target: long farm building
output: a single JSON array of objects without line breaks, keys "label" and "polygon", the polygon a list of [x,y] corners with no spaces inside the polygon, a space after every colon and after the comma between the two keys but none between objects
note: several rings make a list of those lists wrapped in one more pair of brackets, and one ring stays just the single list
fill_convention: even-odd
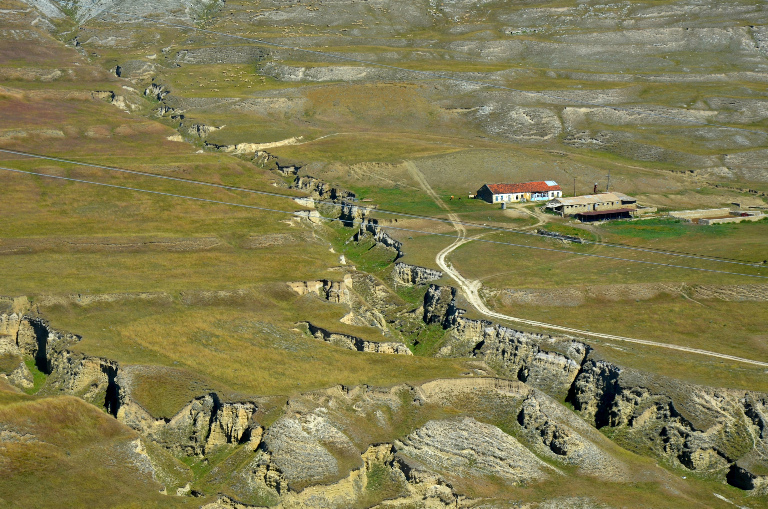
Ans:
[{"label": "long farm building", "polygon": [[560,186],[554,181],[535,181],[530,182],[511,184],[485,184],[477,191],[476,196],[481,199],[489,203],[504,203],[548,200],[562,196],[562,191]]}]

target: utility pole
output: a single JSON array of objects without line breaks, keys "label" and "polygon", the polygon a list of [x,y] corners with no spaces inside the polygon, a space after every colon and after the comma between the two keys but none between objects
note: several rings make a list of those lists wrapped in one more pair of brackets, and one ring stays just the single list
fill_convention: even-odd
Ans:
[{"label": "utility pole", "polygon": [[606,192],[609,192],[610,180],[610,168],[608,172],[607,179]]},{"label": "utility pole", "polygon": [[574,182],[573,187],[573,195],[575,198],[576,194],[576,177],[573,177]]}]

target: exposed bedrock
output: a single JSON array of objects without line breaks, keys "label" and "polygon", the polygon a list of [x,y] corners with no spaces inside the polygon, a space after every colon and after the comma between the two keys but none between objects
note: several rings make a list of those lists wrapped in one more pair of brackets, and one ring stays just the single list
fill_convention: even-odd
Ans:
[{"label": "exposed bedrock", "polygon": [[16,313],[12,313],[10,314],[0,314],[0,336],[9,336],[14,338],[17,336],[21,320],[21,317]]},{"label": "exposed bedrock", "polygon": [[367,207],[360,207],[345,202],[341,204],[339,218],[343,225],[349,227],[353,227],[355,223],[362,223],[367,217],[370,209]]},{"label": "exposed bedrock", "polygon": [[367,235],[371,235],[371,238],[379,245],[393,249],[396,253],[396,259],[400,258],[404,255],[402,242],[395,239],[388,235],[379,220],[370,218],[364,220],[360,225],[359,230],[354,234],[353,241],[358,242],[366,238]]},{"label": "exposed bedrock", "polygon": [[[406,436],[394,442],[391,472],[399,471],[410,485],[417,478],[407,472],[423,471],[446,496],[455,493],[441,476],[466,471],[467,476],[490,468],[523,483],[529,474],[558,475],[549,467],[517,465],[500,448],[523,447],[566,465],[576,465],[584,474],[619,480],[627,479],[624,465],[612,451],[615,445],[594,428],[611,428],[615,443],[628,449],[651,454],[667,464],[725,481],[742,489],[767,492],[765,473],[768,448],[768,394],[704,387],[620,367],[600,359],[585,345],[572,339],[520,332],[487,322],[467,319],[456,305],[455,289],[431,285],[424,300],[424,320],[447,327],[450,337],[439,353],[446,356],[469,356],[481,359],[511,380],[469,377],[385,390],[366,388],[321,391],[310,399],[327,409],[304,411],[299,404],[264,432],[254,418],[258,405],[252,401],[225,402],[214,392],[193,399],[171,418],[156,418],[131,397],[133,366],[123,368],[114,361],[84,354],[71,349],[81,338],[54,330],[41,318],[0,314],[0,344],[6,353],[35,359],[40,369],[49,375],[42,394],[64,393],[78,396],[103,407],[143,436],[178,455],[203,456],[219,445],[248,443],[260,459],[253,464],[252,474],[276,490],[322,482],[339,482],[351,464],[362,464],[360,450],[372,440],[347,427],[353,412],[373,425],[389,429],[391,412],[401,412],[404,404],[462,408],[468,397],[505,406],[519,428],[516,445],[497,429],[470,418],[459,421],[437,419],[405,432]],[[566,397],[581,418],[555,401]],[[354,341],[350,339],[355,350],[376,351]],[[334,335],[308,324],[316,333]]]},{"label": "exposed bedrock", "polygon": [[327,280],[309,281],[289,282],[288,285],[292,290],[300,295],[314,294],[331,302],[345,304],[351,304],[352,300],[351,294],[352,280],[351,276],[346,275],[343,280],[338,282]]},{"label": "exposed bedrock", "polygon": [[219,126],[214,126],[198,123],[196,123],[191,125],[186,129],[189,134],[197,137],[201,139],[207,137],[211,133],[222,129],[226,127],[225,125]]},{"label": "exposed bedrock", "polygon": [[[464,310],[456,308],[456,290],[431,284],[424,301],[424,322],[439,323],[449,331],[449,339],[438,354],[445,356],[469,356],[481,358],[501,374],[518,379],[559,399],[566,398],[582,416],[596,428],[608,427],[622,430],[617,436],[618,444],[633,450],[648,450],[674,465],[722,479],[749,485],[742,470],[755,476],[754,489],[763,489],[758,474],[768,465],[766,431],[768,420],[768,398],[765,394],[705,387],[623,368],[596,358],[590,347],[572,339],[518,331],[485,321],[464,318]],[[569,450],[567,434],[532,417],[535,404],[529,402],[518,417],[522,426],[538,430],[547,446],[554,452]]]},{"label": "exposed bedrock", "polygon": [[346,349],[361,352],[407,355],[412,355],[412,353],[405,344],[396,342],[381,342],[367,341],[361,338],[355,336],[339,333],[335,333],[314,325],[308,322],[301,322],[301,324],[306,326],[310,334],[315,338]]},{"label": "exposed bedrock", "polygon": [[580,472],[607,480],[625,482],[632,479],[631,471],[624,463],[611,454],[617,448],[603,435],[561,405],[537,391],[532,390],[523,402],[517,416],[517,420],[522,429],[522,436],[527,438],[535,451],[547,457],[579,467]]},{"label": "exposed bedrock", "polygon": [[335,281],[325,280],[289,282],[287,286],[300,295],[312,294],[330,302],[347,305],[351,311],[339,321],[348,325],[367,326],[376,327],[386,334],[392,333],[382,312],[394,306],[390,303],[390,291],[370,276],[361,273],[345,274],[342,281]]},{"label": "exposed bedrock", "polygon": [[705,387],[647,375],[633,370],[622,369],[605,362],[590,359],[586,361],[573,385],[569,398],[575,409],[598,428],[607,426],[624,430],[619,444],[629,448],[647,447],[674,464],[694,471],[713,474],[721,478],[727,475],[728,482],[737,482],[733,474],[737,466],[746,472],[748,468],[764,469],[766,463],[764,451],[768,450],[765,434],[765,424],[768,411],[766,394]]},{"label": "exposed bedrock", "polygon": [[[537,455],[547,456],[554,465],[574,465],[583,474],[617,482],[636,481],[620,458],[624,453],[607,438],[572,412],[564,408],[548,396],[520,382],[491,378],[474,378],[438,379],[419,386],[401,385],[386,389],[362,386],[348,387],[339,386],[297,396],[289,400],[285,415],[267,430],[252,462],[244,467],[244,476],[255,485],[268,488],[281,497],[281,507],[350,507],[363,494],[373,469],[399,487],[395,506],[436,507],[475,507],[458,492],[489,475],[499,476],[507,485],[528,484],[561,475],[559,468],[545,463]],[[468,406],[484,416],[525,414],[524,423],[508,422],[517,432],[514,436],[489,423],[464,415],[426,420],[407,429],[405,436],[390,443],[375,443],[375,437],[390,433],[403,416],[422,406],[449,409],[449,414],[466,412]],[[567,450],[555,453],[546,445],[541,423],[554,427],[568,442]],[[366,421],[366,425],[349,425],[356,420]]]},{"label": "exposed bedrock", "polygon": [[[215,392],[193,400],[171,419],[157,419],[130,397],[131,375],[122,371],[117,361],[88,355],[71,349],[82,338],[52,329],[46,321],[39,318],[13,315],[0,315],[0,325],[6,333],[16,331],[16,335],[0,335],[0,348],[15,355],[34,358],[39,370],[49,375],[40,392],[44,394],[65,394],[74,395],[105,409],[119,420],[160,445],[177,452],[189,455],[201,455],[217,445],[248,441],[253,429],[260,429],[251,419],[257,408],[253,402],[223,402]],[[19,375],[15,372],[6,377],[14,384],[24,388],[31,388],[31,374],[27,370]]]},{"label": "exposed bedrock", "polygon": [[518,379],[557,397],[565,397],[569,390],[589,349],[587,345],[569,338],[560,338],[542,334],[523,332],[498,325],[488,321],[464,318],[465,310],[456,307],[456,288],[430,285],[424,299],[424,322],[437,323],[450,331],[449,339],[439,352],[439,356],[469,356],[481,358],[504,375]]},{"label": "exposed bedrock", "polygon": [[[263,450],[271,455],[271,462],[282,474],[284,479],[290,484],[324,481],[340,474],[339,457],[359,458],[359,452],[349,438],[328,422],[326,418],[314,413],[301,416],[284,417],[275,422],[264,434],[262,444]],[[329,450],[335,451],[332,455]]]},{"label": "exposed bedrock", "polygon": [[[343,509],[359,506],[368,494],[373,476],[385,479],[399,487],[396,498],[387,500],[387,506],[400,507],[426,507],[432,509],[445,509],[472,506],[466,498],[457,494],[444,478],[416,463],[399,456],[391,443],[370,445],[362,454],[358,453],[360,467],[352,470],[347,476],[331,484],[306,487],[299,492],[290,490],[282,473],[271,461],[273,456],[266,451],[267,445],[257,460],[248,467],[250,471],[246,476],[249,481],[278,495],[282,501],[273,507],[279,509],[295,509],[307,507],[327,509]],[[220,495],[216,501],[202,507],[205,509],[246,509],[251,507],[225,495]],[[300,429],[295,427],[287,433],[294,432],[293,443],[297,443],[295,433]]]},{"label": "exposed bedrock", "polygon": [[193,400],[170,419],[157,419],[127,395],[123,396],[116,418],[154,442],[176,453],[191,456],[202,456],[218,445],[244,443],[252,438],[252,434],[258,437],[262,429],[251,419],[258,408],[254,402],[223,402],[216,393],[211,393]]},{"label": "exposed bedrock", "polygon": [[78,396],[98,406],[102,406],[115,417],[119,408],[119,388],[115,381],[118,370],[118,363],[108,359],[90,356],[64,349],[53,356],[51,360],[52,368],[43,392],[59,392]]},{"label": "exposed bedrock", "polygon": [[514,438],[494,426],[479,422],[469,416],[455,420],[430,421],[401,440],[395,441],[395,449],[399,454],[417,461],[432,471],[462,476],[480,476],[496,475],[511,483],[520,484],[549,477],[555,470],[538,458]]},{"label": "exposed bedrock", "polygon": [[298,189],[308,193],[315,199],[332,201],[353,200],[356,198],[354,193],[334,187],[330,184],[310,176],[297,176],[290,188]]},{"label": "exposed bedrock", "polygon": [[392,277],[395,283],[407,286],[422,285],[432,281],[440,279],[443,275],[441,271],[399,262],[394,265],[392,272]]}]

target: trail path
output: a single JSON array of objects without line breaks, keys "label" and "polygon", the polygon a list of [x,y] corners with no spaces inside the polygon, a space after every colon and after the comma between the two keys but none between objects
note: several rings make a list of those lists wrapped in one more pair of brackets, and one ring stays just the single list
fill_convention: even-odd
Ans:
[{"label": "trail path", "polygon": [[492,311],[485,304],[479,296],[479,291],[482,285],[481,281],[466,280],[445,258],[460,246],[474,240],[466,237],[466,230],[463,225],[458,223],[459,219],[429,185],[424,176],[411,161],[405,163],[409,172],[424,190],[436,203],[441,208],[446,210],[447,214],[458,234],[458,238],[450,245],[439,252],[436,257],[436,263],[444,272],[456,281],[461,291],[469,303],[482,315],[499,320],[520,323],[541,328],[588,337],[625,342],[691,353],[768,368],[768,362],[764,362],[695,348],[646,340],[581,330],[563,326],[515,317]]}]

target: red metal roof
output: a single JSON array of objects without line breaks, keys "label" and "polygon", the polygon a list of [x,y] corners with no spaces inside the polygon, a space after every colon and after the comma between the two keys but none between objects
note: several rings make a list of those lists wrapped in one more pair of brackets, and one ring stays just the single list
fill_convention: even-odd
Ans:
[{"label": "red metal roof", "polygon": [[561,186],[557,185],[552,186],[543,181],[534,181],[536,182],[531,182],[512,184],[488,184],[487,186],[493,194],[531,193],[545,193],[545,192],[561,190]]},{"label": "red metal roof", "polygon": [[620,213],[629,212],[633,212],[637,210],[633,208],[621,208],[619,209],[603,210],[597,211],[579,212],[575,215],[588,216],[595,216],[599,215]]}]

